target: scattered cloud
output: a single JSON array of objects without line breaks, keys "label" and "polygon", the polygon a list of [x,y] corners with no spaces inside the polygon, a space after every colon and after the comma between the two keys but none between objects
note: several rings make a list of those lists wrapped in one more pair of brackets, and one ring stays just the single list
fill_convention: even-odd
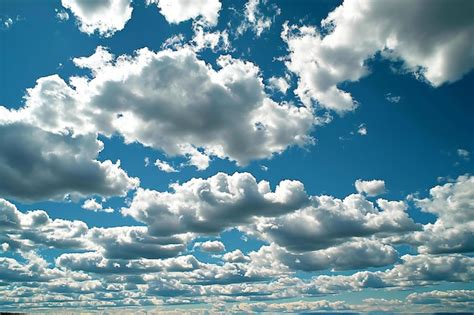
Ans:
[{"label": "scattered cloud", "polygon": [[201,251],[211,253],[217,253],[225,251],[225,246],[222,242],[218,241],[208,241],[204,242],[196,242],[194,246],[194,248],[199,248]]},{"label": "scattered cloud", "polygon": [[393,103],[399,103],[401,99],[401,96],[397,96],[392,94],[393,93],[388,93],[385,95],[385,99],[390,102]]},{"label": "scattered cloud", "polygon": [[220,0],[195,0],[191,1],[185,0],[146,0],[148,5],[155,3],[157,5],[161,13],[169,23],[177,24],[191,19],[194,20],[198,20],[208,26],[214,26],[218,23],[219,12],[222,6]]},{"label": "scattered cloud", "polygon": [[284,77],[276,77],[272,76],[268,81],[270,88],[279,91],[283,94],[286,94],[287,91],[290,87],[290,85],[288,81],[288,78]]},{"label": "scattered cloud", "polygon": [[65,21],[69,20],[69,13],[68,15],[67,11],[60,9],[62,10],[55,9],[56,14],[56,18],[60,21]]},{"label": "scattered cloud", "polygon": [[168,173],[179,172],[174,167],[167,162],[159,159],[157,159],[154,164],[158,169],[164,172]]},{"label": "scattered cloud", "polygon": [[269,30],[276,17],[280,14],[280,9],[273,3],[268,5],[268,0],[248,0],[244,8],[244,19],[237,29],[237,34],[241,35],[248,30],[252,30],[257,38],[261,36],[264,32]]},{"label": "scattered cloud", "polygon": [[365,124],[360,124],[358,127],[357,133],[362,136],[363,136],[367,135],[368,131],[367,132],[367,128]]},{"label": "scattered cloud", "polygon": [[270,189],[269,183],[265,181],[257,182],[255,178],[248,173],[236,173],[232,175],[220,173],[207,179],[194,178],[184,184],[171,184],[172,192],[161,192],[139,188],[134,196],[130,206],[122,208],[122,214],[130,216],[140,222],[147,224],[152,235],[163,236],[188,232],[205,233],[218,233],[227,228],[250,222],[254,216],[271,216],[291,211],[300,207],[309,201],[301,182],[287,180],[280,182],[273,193]]},{"label": "scattered cloud", "polygon": [[[70,10],[77,20],[80,31],[90,35],[94,34],[96,32],[100,35],[106,37],[110,37],[116,32],[122,30],[130,19],[131,18],[133,9],[131,5],[132,0],[119,0],[97,1],[69,0],[61,0],[63,8]],[[63,13],[61,16],[66,17]]]},{"label": "scattered cloud", "polygon": [[103,208],[102,204],[98,202],[94,199],[88,199],[86,200],[85,200],[82,206],[82,208],[88,210],[96,212],[102,212],[110,213],[114,212],[114,209],[110,208]]},{"label": "scattered cloud", "polygon": [[457,155],[467,161],[470,159],[470,152],[468,150],[464,149],[458,149],[457,151]]},{"label": "scattered cloud", "polygon": [[385,191],[385,182],[382,180],[370,180],[366,181],[359,179],[355,181],[355,184],[356,190],[360,193],[368,194],[366,195],[371,197],[379,195],[384,193]]}]

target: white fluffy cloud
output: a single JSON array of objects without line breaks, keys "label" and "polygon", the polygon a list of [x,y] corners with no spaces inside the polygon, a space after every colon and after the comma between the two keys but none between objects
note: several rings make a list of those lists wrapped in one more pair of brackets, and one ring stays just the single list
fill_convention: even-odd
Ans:
[{"label": "white fluffy cloud", "polygon": [[300,182],[287,180],[280,182],[273,193],[270,188],[269,183],[265,181],[257,182],[253,176],[247,173],[236,173],[232,175],[220,173],[207,179],[199,179],[195,178],[185,183],[171,185],[173,192],[161,192],[143,189],[138,189],[129,207],[121,209],[122,213],[148,225],[151,235],[169,235],[187,232],[212,233],[217,233],[227,228],[251,222],[252,218],[256,216],[273,216],[293,211],[307,204],[309,200]]},{"label": "white fluffy cloud", "polygon": [[175,235],[167,237],[158,237],[150,236],[146,227],[140,226],[123,226],[107,228],[89,228],[84,222],[76,220],[72,221],[59,219],[51,219],[45,211],[37,210],[24,213],[20,211],[12,204],[4,199],[0,199],[0,229],[2,233],[0,237],[0,244],[3,244],[4,251],[29,251],[42,248],[53,248],[65,250],[95,250],[96,254],[108,259],[160,259],[174,257],[185,251],[187,243],[194,237],[190,234]]},{"label": "white fluffy cloud", "polygon": [[370,267],[377,267],[389,265],[395,262],[398,257],[397,253],[392,246],[373,240],[360,240],[358,241],[352,241],[325,249],[312,251],[308,251],[301,253],[293,253],[274,244],[270,245],[268,249],[264,248],[260,250],[267,250],[271,251],[273,257],[281,262],[293,270],[314,271],[330,269],[337,270],[358,269]]},{"label": "white fluffy cloud", "polygon": [[242,229],[294,252],[313,251],[328,248],[345,242],[353,238],[375,235],[384,235],[397,234],[420,229],[420,226],[411,219],[406,211],[408,206],[402,201],[389,201],[382,199],[377,200],[377,207],[373,202],[367,201],[363,195],[353,194],[342,200],[329,196],[312,196],[312,205],[278,217],[264,218],[259,218],[254,226]]},{"label": "white fluffy cloud", "polygon": [[433,223],[427,224],[423,226],[423,231],[417,232],[408,237],[409,241],[418,246],[418,250],[423,253],[457,253],[470,252],[474,251],[474,176],[465,175],[457,178],[454,182],[434,187],[430,191],[430,197],[422,199],[414,199],[415,203],[422,211],[434,214],[439,218]]},{"label": "white fluffy cloud", "polygon": [[266,303],[262,302],[258,303],[240,303],[233,306],[231,310],[236,313],[257,313],[262,312],[279,313],[291,313],[289,314],[323,311],[340,311],[349,310],[350,306],[341,301],[334,301],[320,300],[318,301],[297,301],[282,303]]},{"label": "white fluffy cloud", "polygon": [[41,246],[63,249],[72,248],[86,248],[87,242],[84,238],[88,231],[88,227],[83,221],[71,221],[59,219],[51,219],[45,211],[41,210],[37,210],[24,213],[20,211],[11,203],[3,199],[0,199],[0,243],[9,245],[4,247],[10,251],[15,251],[19,250],[27,252],[34,250]]},{"label": "white fluffy cloud", "polygon": [[376,196],[384,193],[385,191],[385,182],[382,180],[370,180],[366,181],[358,179],[357,181],[356,179],[355,185],[357,192],[366,194],[368,196]]},{"label": "white fluffy cloud", "polygon": [[222,242],[218,241],[207,241],[205,242],[199,242],[195,243],[194,248],[199,248],[202,252],[216,253],[225,251],[225,246]]},{"label": "white fluffy cloud", "polygon": [[411,72],[436,87],[444,83],[457,81],[474,67],[474,43],[470,40],[474,35],[474,24],[471,13],[474,9],[473,1],[459,0],[452,2],[441,0],[427,0],[412,2],[404,1],[346,0],[322,21],[321,26],[328,34],[324,36],[315,27],[305,26],[301,27],[285,26],[282,36],[287,43],[290,54],[287,68],[299,76],[298,87],[295,92],[308,107],[315,101],[322,107],[342,113],[354,109],[358,104],[348,92],[341,90],[338,85],[346,81],[357,81],[370,72],[365,63],[379,52],[385,57],[402,62],[404,71]]},{"label": "white fluffy cloud", "polygon": [[177,24],[184,21],[192,19],[201,19],[206,24],[213,26],[217,24],[220,10],[222,5],[220,0],[146,0],[148,4],[155,3],[160,10],[160,13],[165,17],[168,22]]},{"label": "white fluffy cloud", "polygon": [[280,77],[276,77],[272,76],[268,81],[269,84],[272,89],[277,90],[284,94],[286,94],[287,90],[289,89],[290,85],[287,79],[289,78]]},{"label": "white fluffy cloud", "polygon": [[112,208],[103,208],[103,205],[95,200],[96,199],[91,198],[84,201],[82,208],[88,210],[96,212],[100,211],[104,211],[105,212],[110,213],[114,211]]},{"label": "white fluffy cloud", "polygon": [[199,59],[191,49],[183,48],[177,51],[167,50],[155,53],[145,49],[139,50],[135,56],[123,56],[115,58],[100,46],[92,57],[73,59],[78,66],[91,68],[94,78],[71,78],[71,87],[56,75],[39,79],[36,86],[28,91],[26,106],[18,111],[12,111],[6,114],[19,117],[45,129],[61,133],[71,129],[75,133],[98,132],[108,136],[117,133],[121,134],[127,143],[136,142],[162,150],[170,156],[182,155],[188,157],[191,164],[200,169],[207,168],[211,156],[234,160],[243,165],[254,159],[270,158],[274,154],[281,153],[288,147],[294,145],[302,146],[313,143],[313,138],[309,135],[316,121],[311,110],[284,103],[278,104],[266,96],[258,67],[251,63],[234,59],[228,56],[219,58],[218,63],[221,69],[216,71]]},{"label": "white fluffy cloud", "polygon": [[131,5],[132,0],[109,0],[101,1],[79,0],[61,0],[63,8],[70,9],[76,18],[81,31],[90,35],[97,31],[101,35],[107,37],[111,36],[116,32],[122,30],[127,22],[131,17],[133,9]]},{"label": "white fluffy cloud", "polygon": [[168,162],[157,159],[154,164],[158,169],[164,172],[169,173],[178,172],[177,168],[176,170],[172,165],[171,166]]},{"label": "white fluffy cloud", "polygon": [[473,307],[474,301],[474,290],[453,290],[445,291],[433,290],[435,291],[424,292],[420,292],[412,293],[406,297],[411,303],[420,304],[441,304],[451,310],[456,306],[465,307],[468,309]]}]

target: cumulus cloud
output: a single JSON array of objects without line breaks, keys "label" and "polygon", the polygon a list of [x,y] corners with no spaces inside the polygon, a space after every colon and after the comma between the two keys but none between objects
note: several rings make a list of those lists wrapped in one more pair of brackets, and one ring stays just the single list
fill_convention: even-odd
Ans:
[{"label": "cumulus cloud", "polygon": [[56,268],[49,268],[45,260],[38,256],[33,251],[29,254],[24,254],[25,262],[20,262],[13,258],[4,257],[0,257],[0,277],[3,281],[14,282],[43,282],[50,281],[65,274]]},{"label": "cumulus cloud", "polygon": [[126,143],[137,142],[163,151],[169,156],[187,156],[190,164],[205,170],[211,157],[227,158],[243,165],[254,159],[269,158],[293,145],[304,146],[313,143],[313,138],[309,135],[316,121],[311,110],[284,103],[278,104],[266,96],[258,68],[254,64],[224,56],[217,59],[220,69],[216,71],[199,59],[191,49],[185,48],[175,51],[166,50],[155,53],[145,49],[139,50],[135,56],[122,56],[115,58],[100,46],[93,56],[73,60],[78,66],[91,68],[93,79],[73,77],[70,86],[56,75],[39,79],[36,86],[28,91],[25,107],[17,111],[5,112],[51,131],[60,132],[71,130],[76,134],[95,132],[108,136],[117,133],[123,136]]},{"label": "cumulus cloud", "polygon": [[121,227],[101,228],[97,227],[90,229],[86,237],[95,245],[90,249],[97,249],[104,257],[112,259],[135,259],[139,258],[158,259],[174,257],[185,251],[187,243],[193,238],[191,234],[174,235],[167,237],[156,237],[149,234],[147,228],[142,226],[119,226]]},{"label": "cumulus cloud", "polygon": [[253,226],[241,228],[247,232],[275,243],[293,252],[301,252],[318,250],[327,248],[340,244],[357,237],[366,237],[374,235],[385,236],[383,235],[398,234],[419,229],[420,225],[416,224],[407,214],[407,205],[401,201],[389,201],[382,199],[377,200],[377,206],[361,195],[353,194],[342,200],[329,196],[312,196],[312,205],[278,217],[264,218],[259,218]]},{"label": "cumulus cloud", "polygon": [[85,237],[88,231],[88,227],[83,221],[71,221],[59,219],[51,219],[45,211],[41,210],[37,210],[24,213],[18,210],[15,205],[3,199],[0,199],[0,243],[7,245],[3,247],[9,251],[21,251],[28,252],[36,249],[41,246],[52,248],[64,249],[73,248],[84,248],[89,246]]},{"label": "cumulus cloud", "polygon": [[363,136],[367,135],[368,131],[367,132],[367,128],[365,124],[360,124],[358,128],[357,133],[362,136]]},{"label": "cumulus cloud", "polygon": [[172,165],[171,166],[168,162],[157,159],[154,164],[158,169],[164,172],[169,173],[178,172],[177,168],[176,170]]},{"label": "cumulus cloud", "polygon": [[285,249],[272,244],[267,248],[264,247],[260,250],[267,250],[271,251],[273,257],[292,269],[293,270],[314,271],[330,269],[335,270],[343,270],[385,266],[394,263],[398,257],[397,253],[393,247],[378,241],[368,240],[362,240],[358,241],[352,241],[348,242],[322,250],[308,251],[301,253],[292,253]]},{"label": "cumulus cloud", "polygon": [[211,253],[216,253],[225,251],[225,246],[222,242],[218,241],[208,241],[204,242],[199,242],[195,243],[194,248],[199,248],[201,251]]},{"label": "cumulus cloud", "polygon": [[109,259],[96,252],[87,252],[83,253],[68,253],[60,255],[55,262],[57,266],[73,271],[81,271],[98,274],[133,274],[146,272],[149,273],[154,273],[162,271],[177,272],[191,271],[199,267],[200,263],[192,256],[181,256],[176,258],[162,259],[134,259],[130,260],[116,259]]},{"label": "cumulus cloud", "polygon": [[287,180],[280,182],[273,193],[270,188],[269,183],[265,181],[257,182],[253,176],[247,173],[236,173],[232,175],[220,173],[207,179],[194,178],[184,184],[171,184],[172,192],[161,192],[144,189],[138,189],[129,207],[121,209],[122,214],[130,216],[139,221],[147,224],[151,234],[163,236],[187,232],[208,233],[217,233],[227,228],[251,222],[252,218],[256,216],[273,216],[292,211],[306,204],[309,200],[300,182]]},{"label": "cumulus cloud", "polygon": [[412,293],[407,296],[407,300],[415,304],[441,304],[445,306],[450,308],[458,306],[462,306],[469,307],[473,305],[474,301],[474,290],[453,290],[445,291],[435,290],[433,291],[423,292],[417,293],[419,292]]},{"label": "cumulus cloud", "polygon": [[268,81],[269,84],[272,89],[277,90],[284,94],[286,94],[286,93],[290,86],[286,77],[276,77],[272,76]]},{"label": "cumulus cloud", "polygon": [[61,10],[55,9],[56,14],[56,18],[60,21],[65,21],[69,20],[69,15],[65,10]]},{"label": "cumulus cloud", "polygon": [[96,194],[103,196],[125,195],[130,189],[135,189],[139,184],[138,178],[131,178],[120,166],[120,161],[113,163],[109,160],[101,162],[96,159],[103,146],[102,142],[98,141],[95,135],[89,134],[73,136],[66,134],[51,133],[31,125],[18,122],[4,122],[0,120],[0,176],[2,180],[0,184],[0,192],[1,196],[27,201],[34,201],[50,199],[62,199],[68,196],[78,197]]},{"label": "cumulus cloud", "polygon": [[146,0],[148,5],[155,3],[158,7],[161,13],[169,23],[177,24],[192,19],[192,20],[199,19],[204,23],[210,26],[214,26],[218,23],[219,12],[222,6],[220,0]]},{"label": "cumulus cloud", "polygon": [[309,282],[300,284],[303,292],[314,295],[339,293],[345,291],[355,291],[370,288],[380,288],[389,287],[408,288],[416,286],[425,286],[443,282],[469,282],[473,280],[474,274],[474,258],[457,254],[440,256],[438,255],[421,255],[405,255],[401,257],[399,262],[392,267],[383,271],[360,271],[350,275],[322,275],[312,278]]},{"label": "cumulus cloud", "polygon": [[243,263],[249,261],[250,259],[249,257],[243,254],[241,250],[237,249],[236,250],[224,254],[222,259],[227,262],[236,263]]},{"label": "cumulus cloud", "polygon": [[232,307],[231,311],[238,313],[245,312],[243,313],[265,312],[288,313],[300,313],[320,311],[340,311],[349,310],[350,306],[345,303],[341,301],[334,301],[320,300],[318,301],[298,301],[282,303],[266,303],[262,302],[258,303],[242,303],[236,304]]},{"label": "cumulus cloud", "polygon": [[386,271],[381,275],[385,281],[389,283],[393,286],[408,287],[416,285],[425,285],[441,281],[462,282],[466,282],[473,281],[474,277],[474,258],[456,254],[440,256],[436,255],[427,255],[421,254],[419,255],[405,255],[401,257],[402,262],[393,268]]},{"label": "cumulus cloud", "polygon": [[385,191],[385,182],[382,180],[369,180],[367,181],[359,179],[355,181],[355,185],[357,192],[366,194],[368,196],[376,196],[384,193]]},{"label": "cumulus cloud", "polygon": [[[122,30],[131,17],[133,9],[131,5],[132,0],[112,0],[100,1],[78,0],[61,0],[64,8],[71,10],[77,20],[80,31],[90,35],[95,33],[97,31],[101,36],[110,37],[116,32]],[[63,14],[59,18],[63,19],[67,16]]]},{"label": "cumulus cloud", "polygon": [[82,206],[82,208],[88,210],[96,212],[101,211],[109,213],[111,213],[115,211],[111,208],[103,208],[102,204],[93,199],[94,198],[85,200]]},{"label": "cumulus cloud", "polygon": [[322,32],[311,26],[285,26],[281,36],[288,43],[289,59],[286,64],[289,70],[297,74],[299,78],[298,86],[295,92],[308,107],[315,101],[321,107],[341,113],[353,110],[357,105],[351,94],[342,90],[338,85],[347,81],[357,81],[369,73],[366,61],[372,58],[378,53],[387,58],[401,62],[403,71],[414,73],[418,78],[428,82],[435,87],[458,80],[474,67],[473,43],[468,39],[474,36],[474,25],[470,13],[474,8],[474,4],[468,0],[457,0],[453,3],[442,0],[431,1],[427,0],[414,2],[396,1],[381,2],[376,1],[346,0],[321,22]]},{"label": "cumulus cloud", "polygon": [[222,51],[226,52],[230,50],[232,46],[229,37],[227,30],[219,31],[210,31],[206,28],[199,24],[193,24],[193,36],[191,41],[189,45],[192,49],[196,51],[200,51],[204,49],[210,49],[215,52],[218,51]]},{"label": "cumulus cloud", "polygon": [[149,235],[146,227],[140,226],[124,226],[105,228],[89,228],[86,223],[76,220],[72,221],[59,219],[51,219],[45,211],[37,210],[24,213],[20,211],[12,204],[4,199],[0,199],[0,230],[2,234],[0,238],[0,243],[5,251],[28,251],[41,248],[53,248],[65,250],[93,250],[96,254],[108,259],[163,259],[177,256],[185,251],[187,243],[194,237],[191,233],[164,237],[156,237]]},{"label": "cumulus cloud", "polygon": [[437,219],[434,223],[430,223],[423,226],[423,231],[417,232],[407,237],[409,242],[419,246],[418,250],[423,253],[457,253],[470,252],[474,251],[474,177],[469,175],[465,175],[457,178],[454,182],[436,186],[430,189],[430,197],[421,199],[414,199],[415,203],[422,211],[436,215]]}]

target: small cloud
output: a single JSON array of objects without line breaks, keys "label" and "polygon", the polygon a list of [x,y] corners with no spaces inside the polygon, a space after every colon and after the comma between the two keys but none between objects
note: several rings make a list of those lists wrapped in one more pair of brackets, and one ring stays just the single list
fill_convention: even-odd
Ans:
[{"label": "small cloud", "polygon": [[111,213],[115,211],[111,208],[103,208],[103,205],[95,200],[96,199],[90,198],[92,199],[88,199],[83,203],[82,208],[86,210],[97,212],[102,212]]},{"label": "small cloud", "polygon": [[238,27],[236,31],[237,35],[241,35],[250,29],[258,39],[264,32],[269,30],[274,22],[277,16],[281,14],[280,8],[274,4],[268,4],[266,0],[250,0],[245,4],[244,11],[244,19]]},{"label": "small cloud", "polygon": [[387,93],[385,96],[386,100],[392,103],[399,103],[401,99],[401,96],[397,96],[392,94],[393,93]]},{"label": "small cloud", "polygon": [[161,46],[162,49],[177,49],[184,46],[185,38],[183,34],[177,34],[179,35],[174,35],[171,37],[165,40],[163,44]]},{"label": "small cloud", "polygon": [[266,172],[267,170],[268,172],[268,167],[264,165],[260,165],[260,168],[261,170]]},{"label": "small cloud", "polygon": [[167,173],[178,172],[174,167],[165,161],[164,161],[157,159],[154,164],[156,166],[162,171]]},{"label": "small cloud", "polygon": [[69,15],[65,10],[61,10],[55,9],[56,14],[56,18],[61,21],[65,21],[69,20]]},{"label": "small cloud", "polygon": [[11,29],[15,23],[16,24],[18,22],[23,21],[26,19],[24,18],[19,15],[13,18],[9,16],[5,15],[1,16],[0,17],[0,30],[6,31]]},{"label": "small cloud", "polygon": [[225,251],[225,246],[222,242],[218,241],[208,241],[204,242],[198,242],[194,244],[193,249],[199,248],[202,252],[214,253],[221,252]]},{"label": "small cloud", "polygon": [[148,167],[150,163],[150,161],[149,157],[145,157],[144,159],[144,163],[145,167]]},{"label": "small cloud", "polygon": [[272,76],[268,81],[269,85],[272,90],[276,90],[281,92],[282,94],[286,94],[287,90],[289,89],[290,85],[288,82],[287,78],[279,77]]},{"label": "small cloud", "polygon": [[15,21],[11,18],[7,16],[0,18],[0,30],[8,30],[13,26],[14,22]]},{"label": "small cloud", "polygon": [[458,156],[462,158],[467,161],[470,159],[470,152],[467,150],[465,149],[461,149],[461,148],[457,150],[457,152]]},{"label": "small cloud", "polygon": [[385,182],[382,180],[373,180],[365,181],[359,179],[355,181],[355,185],[356,189],[359,194],[363,193],[367,195],[372,197],[375,196],[385,193]]},{"label": "small cloud", "polygon": [[6,252],[10,249],[10,245],[7,243],[2,243],[0,246],[0,248],[2,252]]},{"label": "small cloud", "polygon": [[367,135],[368,131],[367,132],[367,128],[365,124],[360,124],[358,128],[357,133],[358,133],[363,136]]}]

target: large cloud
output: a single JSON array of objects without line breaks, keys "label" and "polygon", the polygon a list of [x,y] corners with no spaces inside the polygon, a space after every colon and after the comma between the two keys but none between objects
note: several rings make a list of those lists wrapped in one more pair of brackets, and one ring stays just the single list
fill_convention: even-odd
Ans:
[{"label": "large cloud", "polygon": [[299,108],[290,104],[278,104],[266,96],[258,67],[251,63],[226,57],[219,58],[218,63],[221,69],[216,71],[199,59],[191,49],[183,48],[177,51],[166,50],[155,53],[145,49],[139,50],[135,56],[122,56],[114,60],[111,54],[99,47],[94,55],[88,58],[78,58],[74,60],[77,66],[91,68],[93,79],[71,78],[72,88],[56,75],[39,79],[36,86],[28,91],[26,106],[18,111],[11,113],[40,126],[44,129],[55,131],[72,130],[75,134],[96,131],[106,135],[120,133],[127,143],[136,141],[151,147],[161,149],[167,154],[188,156],[192,164],[203,170],[208,166],[210,156],[232,159],[243,165],[254,159],[270,158],[274,153],[280,153],[290,146],[295,145],[303,146],[313,142],[310,132],[315,122],[312,112],[305,108]]},{"label": "large cloud", "polygon": [[265,181],[257,182],[253,176],[247,173],[236,173],[231,175],[220,173],[207,179],[193,179],[185,183],[172,185],[173,192],[161,192],[143,189],[138,189],[129,207],[121,210],[124,215],[128,215],[139,221],[147,224],[151,234],[164,236],[188,232],[207,233],[218,233],[228,228],[243,224],[250,223],[255,216],[274,216],[293,211],[307,204],[309,200],[300,182],[286,180],[281,182],[273,193],[270,189],[269,183]]},{"label": "large cloud", "polygon": [[101,35],[107,37],[112,36],[117,31],[122,30],[127,22],[131,17],[133,9],[131,6],[131,0],[104,0],[99,1],[83,0],[62,0],[63,7],[70,9],[78,21],[79,27],[80,30],[90,35],[97,31]]},{"label": "large cloud", "polygon": [[346,242],[352,238],[361,237],[367,237],[373,235],[386,235],[402,233],[422,228],[408,216],[406,203],[399,201],[390,201],[379,199],[376,206],[373,202],[366,200],[364,196],[357,194],[352,194],[342,200],[329,196],[312,196],[312,205],[275,218],[259,218],[254,226],[243,230],[296,252],[311,251],[322,249]]},{"label": "large cloud", "polygon": [[330,269],[335,270],[340,270],[357,269],[371,267],[379,267],[389,265],[395,262],[398,257],[397,253],[393,247],[374,240],[360,240],[345,243],[340,245],[321,250],[309,251],[301,253],[293,253],[283,248],[273,244],[268,247],[263,247],[259,250],[270,251],[272,256],[293,270],[314,271]]},{"label": "large cloud", "polygon": [[347,0],[330,13],[322,23],[323,33],[329,33],[324,36],[314,27],[285,27],[282,36],[287,43],[290,53],[287,65],[289,70],[297,74],[299,78],[298,87],[295,92],[308,107],[315,100],[321,106],[341,113],[355,109],[357,105],[350,94],[340,89],[338,85],[345,81],[356,81],[369,73],[365,62],[379,52],[385,57],[402,62],[404,70],[415,74],[435,87],[447,82],[455,82],[474,67],[474,45],[471,39],[474,35],[474,21],[471,13],[474,9],[474,3],[469,0],[446,1],[442,0],[405,1]]},{"label": "large cloud", "polygon": [[363,271],[357,272],[351,275],[324,275],[316,276],[308,282],[301,284],[301,290],[306,293],[315,295],[341,292],[359,290],[367,288],[376,288],[391,287],[408,288],[416,286],[426,286],[443,282],[471,282],[474,278],[474,258],[457,254],[440,256],[419,254],[421,255],[405,255],[401,257],[401,261],[391,268],[384,271]]},{"label": "large cloud", "polygon": [[474,177],[469,175],[465,175],[457,178],[454,182],[434,187],[430,191],[430,197],[422,199],[414,199],[415,203],[422,211],[436,215],[438,218],[434,223],[424,225],[423,231],[417,232],[412,235],[408,236],[409,241],[418,246],[419,251],[425,253],[457,253],[470,252],[474,251]]},{"label": "large cloud", "polygon": [[27,251],[46,248],[51,248],[63,250],[96,250],[97,254],[106,259],[163,259],[177,256],[186,250],[186,245],[194,237],[190,233],[165,237],[155,237],[148,234],[148,229],[143,226],[124,226],[104,228],[95,227],[89,228],[86,223],[76,220],[51,219],[49,215],[43,210],[35,210],[24,213],[18,210],[12,203],[0,198],[0,243],[4,252]]},{"label": "large cloud", "polygon": [[191,235],[175,235],[168,237],[154,237],[149,235],[146,227],[136,226],[122,226],[110,228],[91,228],[87,237],[105,257],[113,259],[125,259],[146,258],[153,259],[174,257],[185,251],[187,242],[191,240]]},{"label": "large cloud", "polygon": [[101,162],[96,159],[104,145],[91,134],[73,136],[66,134],[57,134],[48,132],[34,126],[18,122],[4,123],[0,120],[0,178],[0,195],[21,200],[32,201],[50,199],[62,199],[67,196],[84,196],[96,194],[104,196],[125,195],[128,190],[136,188],[139,183],[139,179],[129,177],[125,171],[120,168],[120,161],[114,164],[109,160]]}]

